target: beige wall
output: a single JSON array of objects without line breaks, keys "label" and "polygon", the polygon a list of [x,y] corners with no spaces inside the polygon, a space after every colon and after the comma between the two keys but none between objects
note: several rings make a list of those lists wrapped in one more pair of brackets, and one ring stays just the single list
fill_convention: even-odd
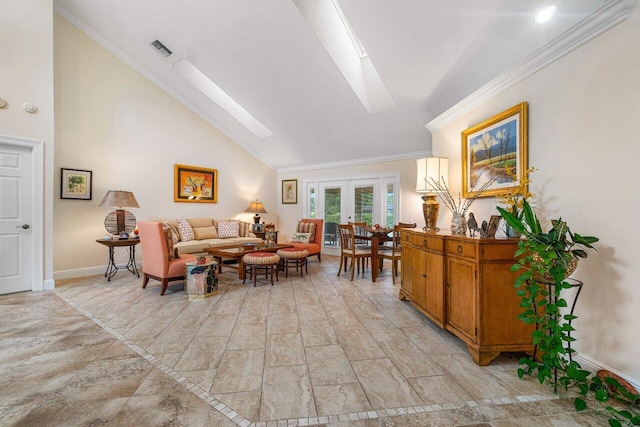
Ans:
[{"label": "beige wall", "polygon": [[[450,177],[460,177],[460,131],[522,101],[529,101],[529,164],[539,169],[532,177],[532,188],[543,207],[542,216],[547,220],[562,216],[576,233],[599,236],[598,252],[583,260],[574,276],[586,282],[576,309],[579,318],[575,324],[578,330],[576,347],[583,356],[613,368],[632,378],[640,379],[638,328],[640,321],[640,301],[637,216],[640,206],[636,182],[636,171],[640,148],[636,129],[640,115],[640,9],[636,8],[626,21],[437,132],[433,136],[433,155],[450,157]],[[484,219],[495,213],[495,199],[476,201],[471,210]],[[457,192],[461,182],[453,180]]]},{"label": "beige wall", "polygon": [[[0,135],[40,141],[44,143],[44,182],[39,184],[44,186],[44,220],[43,241],[44,263],[43,268],[45,284],[43,288],[51,288],[53,276],[52,255],[52,235],[53,223],[52,219],[53,191],[54,116],[53,81],[53,21],[53,5],[51,0],[9,0],[2,2],[0,17],[0,96],[7,102],[7,106],[0,110]],[[22,110],[23,102],[30,102],[39,109],[33,115]]]},{"label": "beige wall", "polygon": [[[69,277],[102,271],[107,260],[107,249],[94,241],[106,233],[103,226],[104,218],[112,209],[98,206],[107,191],[120,189],[132,191],[142,208],[131,210],[139,220],[194,217],[235,218],[251,221],[251,214],[243,213],[253,199],[260,198],[269,213],[261,215],[264,221],[277,221],[276,173],[265,165],[58,15],[54,15],[54,31],[56,116],[55,189],[59,189],[60,167],[93,170],[93,201],[63,200],[56,194],[54,205],[54,269],[57,277]],[[174,163],[218,169],[218,203],[174,203],[173,198]],[[122,260],[125,254],[123,249],[117,256]]]}]

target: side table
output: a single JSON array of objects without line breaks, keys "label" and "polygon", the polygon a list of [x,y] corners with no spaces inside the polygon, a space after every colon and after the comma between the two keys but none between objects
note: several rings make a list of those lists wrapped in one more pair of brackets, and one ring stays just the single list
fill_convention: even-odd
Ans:
[{"label": "side table", "polygon": [[[119,240],[118,238],[109,240],[103,239],[98,239],[95,241],[109,248],[109,261],[104,276],[106,276],[109,282],[119,269],[126,269],[140,278],[135,259],[135,246],[141,242],[139,238],[131,239],[133,238]],[[114,247],[128,247],[129,251],[129,256],[128,263],[124,266],[117,266],[114,259]]]}]

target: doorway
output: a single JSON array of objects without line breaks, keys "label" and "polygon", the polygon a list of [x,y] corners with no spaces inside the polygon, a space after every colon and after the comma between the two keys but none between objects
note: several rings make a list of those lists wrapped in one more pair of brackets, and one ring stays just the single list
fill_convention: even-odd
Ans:
[{"label": "doorway", "polygon": [[43,167],[42,142],[0,136],[0,294],[43,289],[43,253],[42,249],[43,199],[42,173]]}]

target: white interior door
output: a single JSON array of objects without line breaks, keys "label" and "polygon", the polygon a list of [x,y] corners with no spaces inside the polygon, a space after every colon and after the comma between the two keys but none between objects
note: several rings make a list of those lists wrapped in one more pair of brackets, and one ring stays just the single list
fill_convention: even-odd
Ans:
[{"label": "white interior door", "polygon": [[32,266],[33,258],[32,249],[33,245],[32,222],[32,181],[33,171],[32,152],[30,148],[11,145],[0,144],[0,294],[32,290],[33,286]]}]

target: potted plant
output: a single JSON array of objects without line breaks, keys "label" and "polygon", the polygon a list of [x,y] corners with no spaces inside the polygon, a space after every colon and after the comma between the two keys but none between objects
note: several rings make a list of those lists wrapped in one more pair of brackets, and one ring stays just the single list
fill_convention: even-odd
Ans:
[{"label": "potted plant", "polygon": [[588,256],[587,249],[592,249],[598,238],[573,233],[562,219],[552,221],[552,226],[546,233],[542,228],[540,222],[528,202],[524,197],[521,213],[516,215],[502,208],[497,208],[507,223],[523,236],[514,257],[518,260],[511,270],[523,272],[515,281],[516,294],[522,298],[520,306],[525,310],[519,315],[519,319],[528,324],[536,324],[536,329],[532,334],[533,344],[537,346],[539,357],[524,357],[520,359],[519,377],[526,375],[536,376],[540,382],[551,384],[556,392],[559,386],[565,390],[575,386],[578,394],[574,399],[575,408],[579,412],[587,407],[585,398],[591,392],[599,404],[607,410],[610,426],[640,425],[640,414],[615,408],[608,404],[610,397],[619,397],[628,402],[637,402],[640,397],[624,388],[615,377],[601,378],[582,368],[570,355],[574,350],[565,344],[575,340],[570,334],[575,330],[570,324],[577,316],[570,314],[562,314],[561,310],[568,305],[560,292],[572,286],[565,280],[577,265],[577,260]]},{"label": "potted plant", "polygon": [[[499,202],[505,206],[505,210],[519,219],[522,219],[524,199],[530,201],[535,195],[529,191],[530,174],[534,173],[536,169],[533,166],[525,171],[523,176],[520,180],[514,167],[509,166],[505,166],[505,175],[510,178],[511,182],[518,184],[509,188],[503,193],[498,195]],[[505,221],[505,230],[508,237],[520,237],[519,233]]]},{"label": "potted plant", "polygon": [[544,232],[538,219],[533,210],[525,198],[522,201],[522,208],[521,213],[515,215],[502,208],[498,207],[499,212],[509,226],[526,238],[521,244],[531,255],[531,259],[523,259],[530,263],[532,276],[539,281],[555,281],[556,276],[559,280],[563,280],[575,270],[578,258],[587,258],[588,252],[584,249],[594,249],[592,244],[598,241],[598,238],[591,236],[583,236],[577,233],[573,233],[562,218],[551,221],[552,227],[548,232]]}]

